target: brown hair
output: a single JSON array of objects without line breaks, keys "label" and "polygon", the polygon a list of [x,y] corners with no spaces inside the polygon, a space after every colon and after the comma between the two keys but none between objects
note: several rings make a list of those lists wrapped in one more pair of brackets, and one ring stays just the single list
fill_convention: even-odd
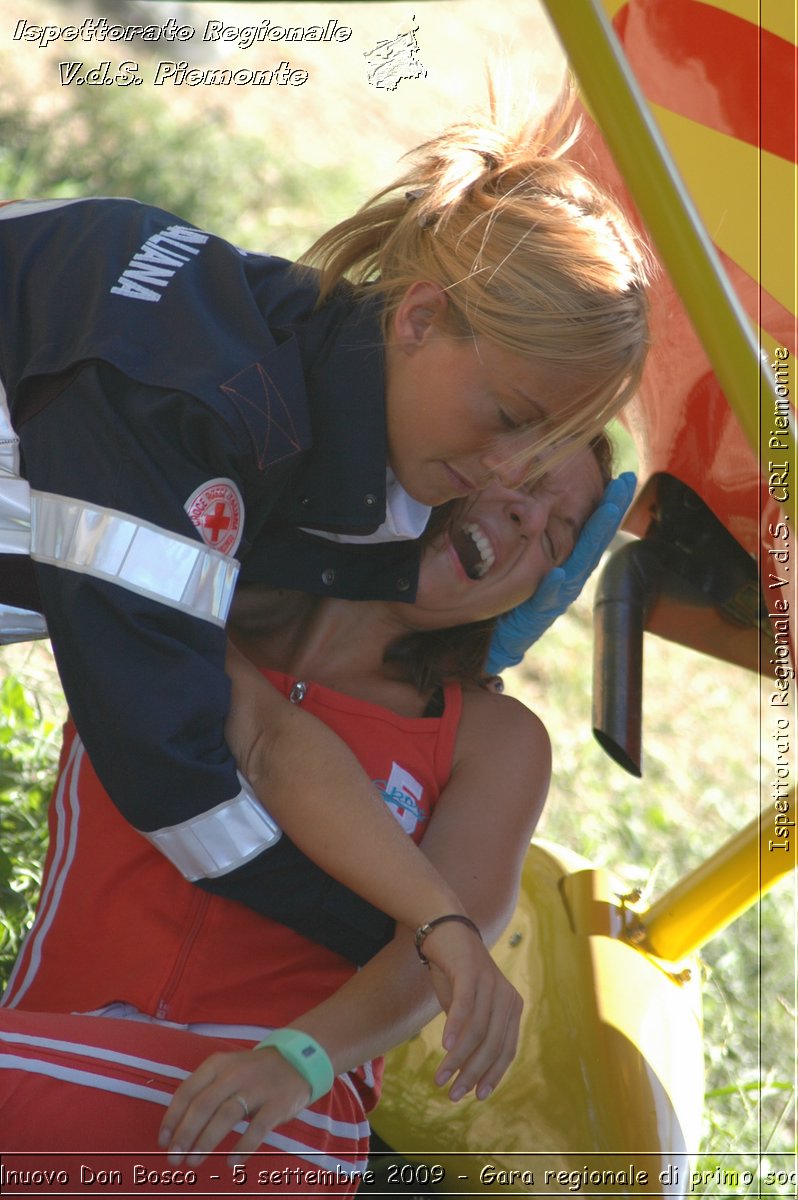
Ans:
[{"label": "brown hair", "polygon": [[[572,117],[573,93],[569,87],[551,111],[534,126],[500,121],[492,87],[489,120],[459,123],[415,150],[407,173],[317,240],[301,261],[319,268],[322,300],[343,278],[383,294],[387,335],[390,318],[409,286],[422,278],[436,283],[448,294],[448,333],[460,338],[482,338],[535,362],[584,375],[585,385],[563,397],[560,411],[535,436],[534,455],[575,437],[585,446],[637,389],[649,344],[647,290],[650,257],[617,205],[566,157],[579,131]],[[530,456],[528,432],[523,440],[525,459]],[[544,473],[538,458],[532,473]]]},{"label": "brown hair", "polygon": [[[499,617],[495,616],[481,621],[443,629],[411,632],[397,639],[386,649],[383,661],[402,679],[414,685],[422,695],[427,695],[448,679],[485,686],[492,679],[484,671],[492,636]],[[607,485],[612,477],[614,447],[606,431],[602,431],[588,443],[598,463],[603,486]],[[456,500],[436,510],[424,535],[425,544],[432,542],[456,520],[463,503]]]}]

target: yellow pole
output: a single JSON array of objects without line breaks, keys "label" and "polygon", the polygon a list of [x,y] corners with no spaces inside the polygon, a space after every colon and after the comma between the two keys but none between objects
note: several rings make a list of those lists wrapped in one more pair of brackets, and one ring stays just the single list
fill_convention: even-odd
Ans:
[{"label": "yellow pole", "polygon": [[[754,331],[732,288],[627,61],[613,29],[598,0],[543,0],[588,104],[611,151],[708,356],[716,376],[752,448],[767,474],[768,450],[760,438],[759,410],[765,398],[772,413],[775,393],[771,369],[762,360]],[[793,419],[790,430],[792,457],[795,450],[795,425]]]},{"label": "yellow pole", "polygon": [[689,956],[735,919],[796,866],[796,829],[793,824],[796,811],[796,794],[794,790],[783,804],[787,811],[780,813],[774,806],[766,808],[751,822],[694,871],[685,876],[641,915],[633,936],[636,945],[667,961],[677,962]]}]

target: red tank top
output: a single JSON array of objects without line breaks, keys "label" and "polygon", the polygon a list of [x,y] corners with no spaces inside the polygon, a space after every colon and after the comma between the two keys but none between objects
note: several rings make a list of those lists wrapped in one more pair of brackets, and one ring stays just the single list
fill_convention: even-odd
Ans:
[{"label": "red tank top", "polygon": [[[39,907],[2,1004],[38,1011],[89,1011],[124,1000],[147,1014],[181,1023],[212,1022],[277,1026],[297,1017],[336,990],[355,970],[349,961],[237,903],[210,895],[189,882],[120,816],[100,784],[71,721],[66,728],[58,781],[50,809],[50,841]],[[328,725],[350,746],[408,834],[418,842],[449,774],[463,700],[459,685],[446,686],[444,711],[440,717],[404,718],[378,706],[309,682],[301,704]],[[297,680],[274,672],[263,673],[288,696]]]}]

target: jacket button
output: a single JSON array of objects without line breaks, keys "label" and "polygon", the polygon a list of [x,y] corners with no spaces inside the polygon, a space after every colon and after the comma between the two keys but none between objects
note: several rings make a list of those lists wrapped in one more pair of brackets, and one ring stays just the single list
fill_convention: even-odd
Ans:
[{"label": "jacket button", "polygon": [[307,507],[310,503],[310,497],[306,496],[301,498],[300,503],[301,507]]},{"label": "jacket button", "polygon": [[397,590],[401,592],[405,592],[409,590],[410,586],[410,580],[406,577],[402,576],[397,578],[396,585]]},{"label": "jacket button", "polygon": [[377,501],[376,495],[370,493],[365,495],[364,502],[367,507],[373,507],[376,505]]},{"label": "jacket button", "polygon": [[321,578],[323,583],[328,586],[333,584],[336,576],[334,569],[328,568],[322,572]]}]

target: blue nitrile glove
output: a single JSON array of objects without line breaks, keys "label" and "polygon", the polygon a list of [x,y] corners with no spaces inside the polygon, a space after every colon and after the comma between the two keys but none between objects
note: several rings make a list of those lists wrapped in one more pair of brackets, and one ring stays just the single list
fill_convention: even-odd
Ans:
[{"label": "blue nitrile glove", "polygon": [[500,617],[492,638],[486,669],[491,674],[497,674],[521,661],[526,651],[576,599],[617,531],[633,497],[637,481],[634,473],[625,472],[608,484],[599,505],[585,524],[571,554],[562,566],[553,568],[544,578],[531,598]]}]

